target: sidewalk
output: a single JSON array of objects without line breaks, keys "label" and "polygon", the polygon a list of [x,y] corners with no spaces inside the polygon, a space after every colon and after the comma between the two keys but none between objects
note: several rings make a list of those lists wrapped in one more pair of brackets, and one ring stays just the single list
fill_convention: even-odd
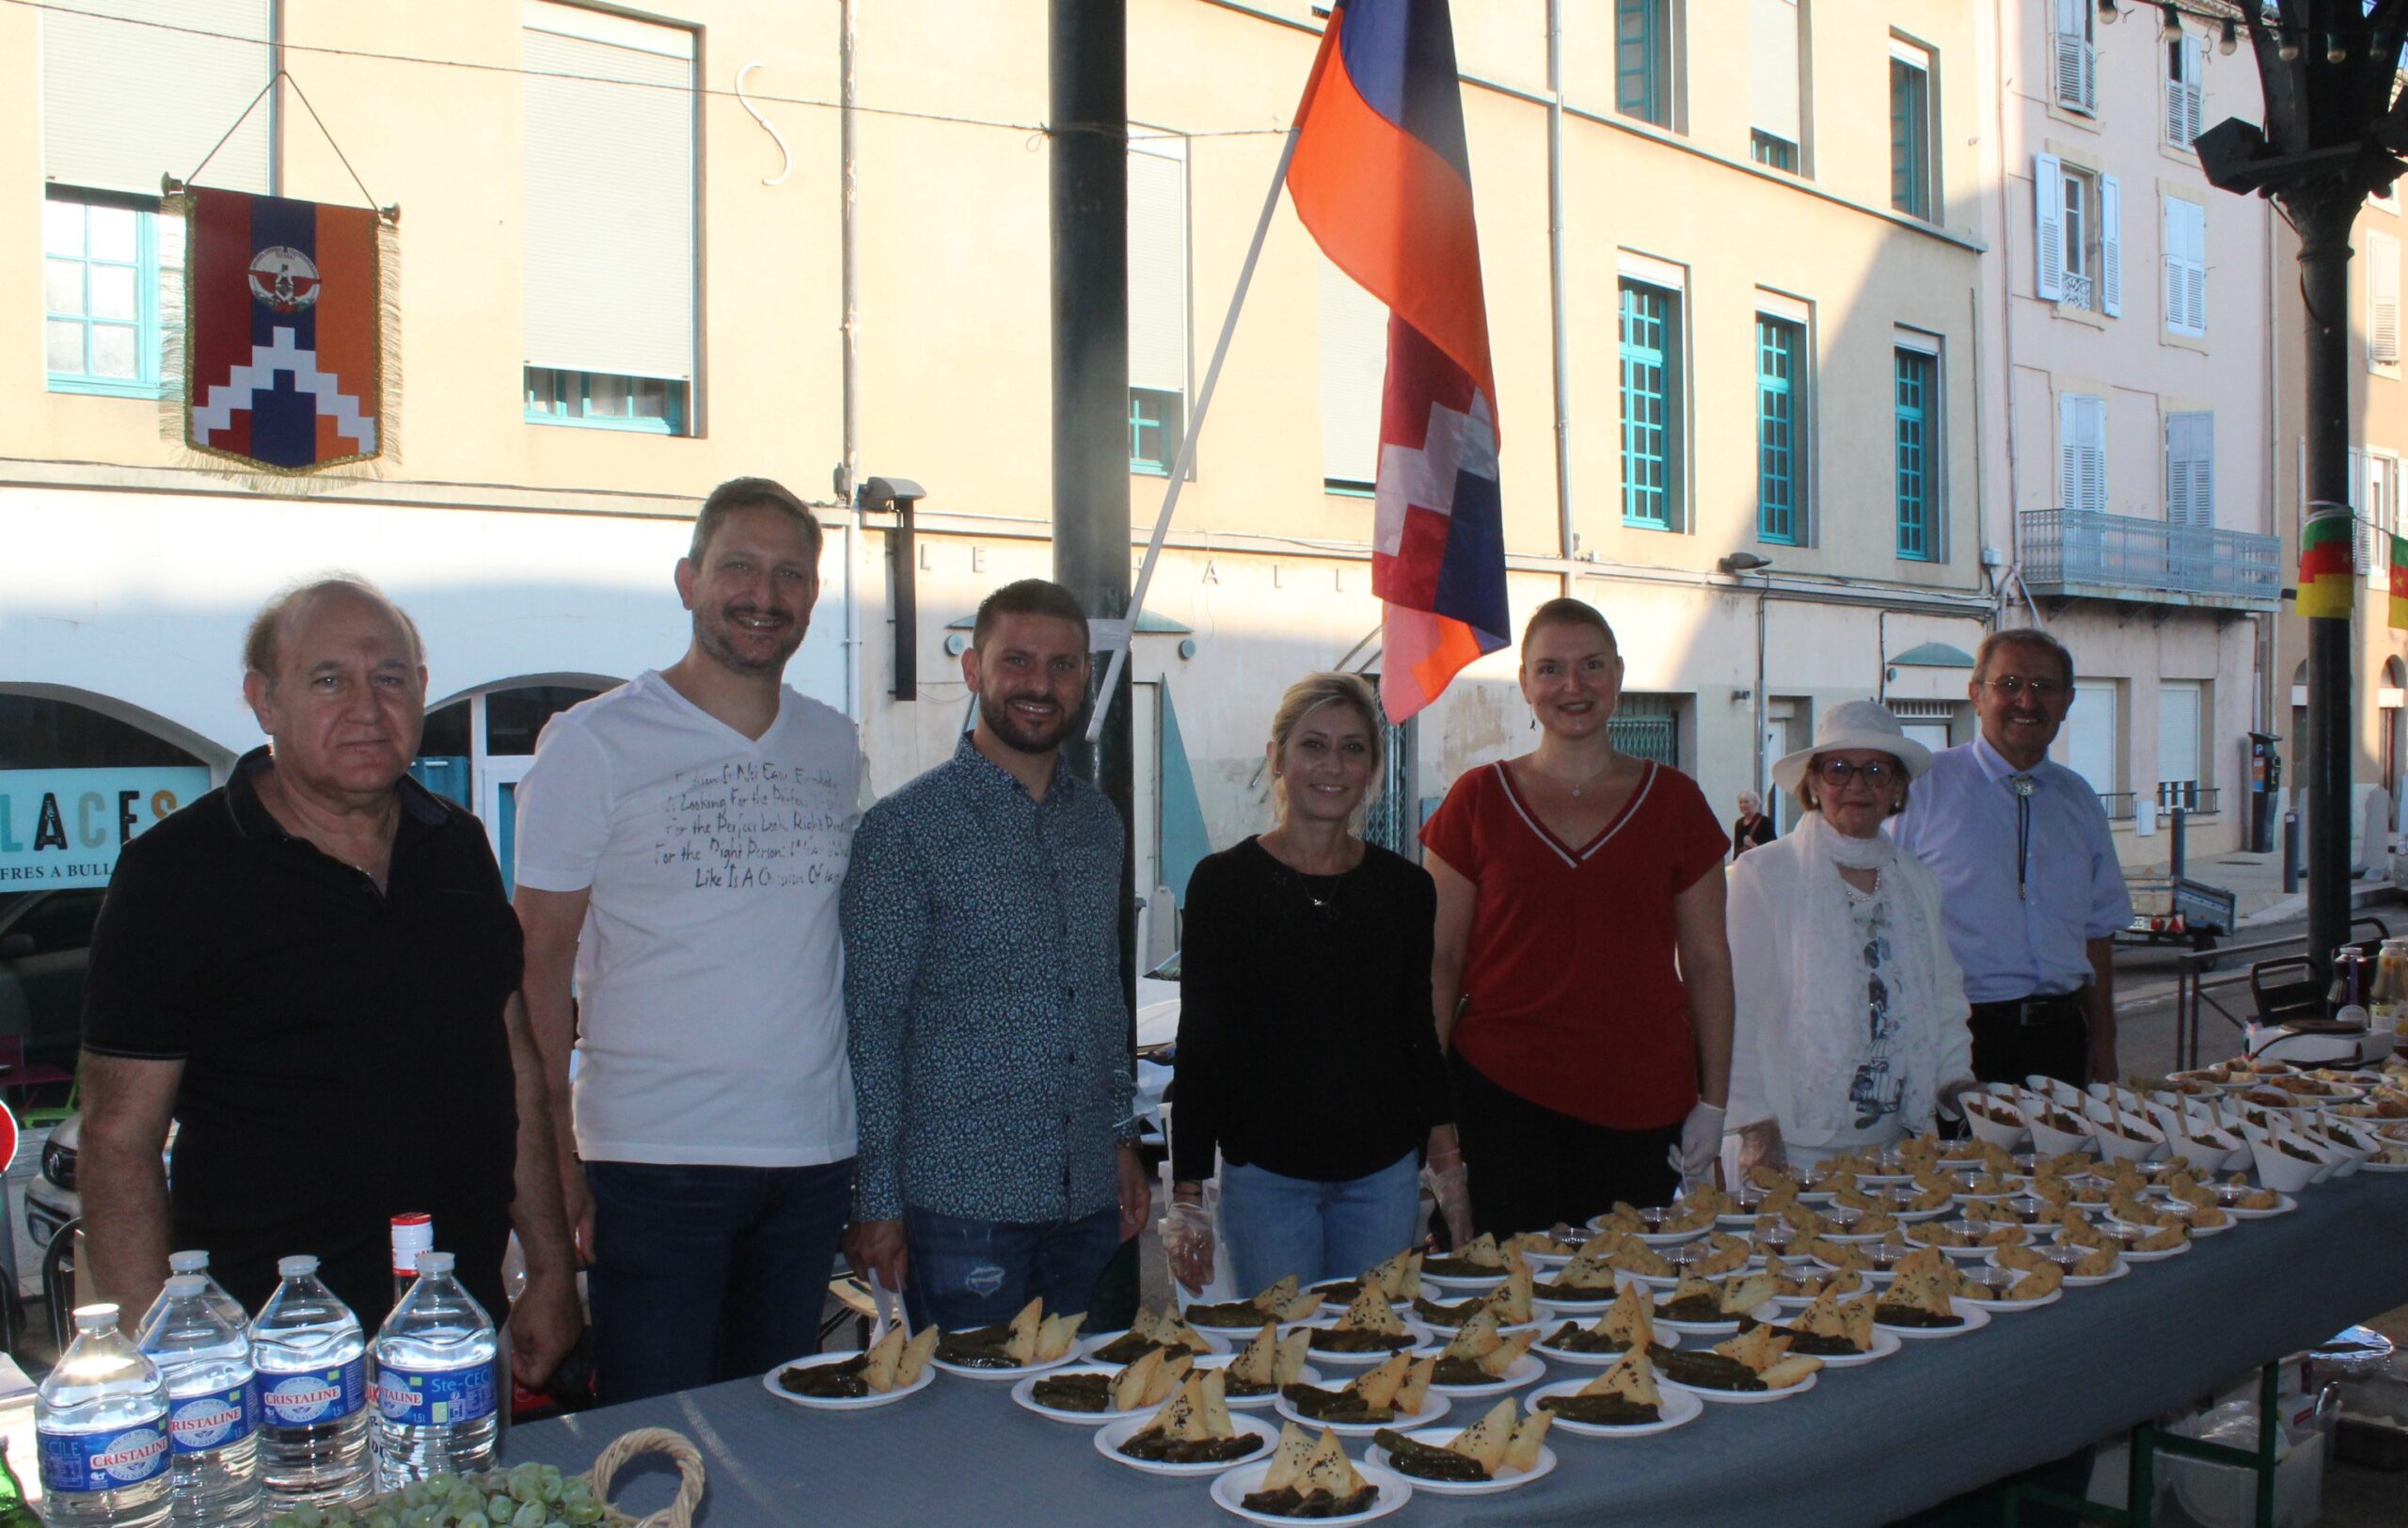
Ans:
[{"label": "sidewalk", "polygon": [[[2305,902],[2305,891],[2284,892],[2281,855],[2277,852],[2261,853],[2242,852],[2189,856],[2185,873],[2190,879],[2229,890],[2235,894],[2238,921],[2245,929],[2304,917]],[[2391,883],[2387,864],[2353,883],[2353,907],[2362,907],[2401,899],[2401,893]],[[2165,876],[2170,867],[2162,862],[2150,866],[2126,866],[2127,877]]]}]

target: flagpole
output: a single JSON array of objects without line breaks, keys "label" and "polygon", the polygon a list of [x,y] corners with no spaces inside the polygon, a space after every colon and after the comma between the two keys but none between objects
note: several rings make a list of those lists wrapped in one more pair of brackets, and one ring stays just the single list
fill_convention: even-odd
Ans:
[{"label": "flagpole", "polygon": [[1214,394],[1217,383],[1295,151],[1301,121],[1287,134],[1210,361],[1181,443],[1129,604],[1094,705],[1086,735],[1089,744],[1096,742],[1133,644],[1134,630],[1183,485],[1193,467],[1196,442]]}]

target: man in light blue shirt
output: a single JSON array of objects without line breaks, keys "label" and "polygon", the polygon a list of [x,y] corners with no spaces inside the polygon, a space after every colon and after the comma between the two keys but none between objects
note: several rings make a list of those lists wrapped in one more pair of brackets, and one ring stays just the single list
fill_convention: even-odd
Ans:
[{"label": "man in light blue shirt", "polygon": [[2111,938],[2130,922],[2131,910],[2104,809],[2088,781],[2046,756],[2073,699],[2073,661],[2063,644],[2033,628],[1994,631],[1981,643],[1969,692],[1980,719],[1977,740],[1939,753],[1893,827],[1897,843],[1929,866],[1941,882],[1945,930],[1971,1000],[1974,1072],[1983,1080],[2018,1080],[2036,1072],[2078,1084],[2116,1077]]}]

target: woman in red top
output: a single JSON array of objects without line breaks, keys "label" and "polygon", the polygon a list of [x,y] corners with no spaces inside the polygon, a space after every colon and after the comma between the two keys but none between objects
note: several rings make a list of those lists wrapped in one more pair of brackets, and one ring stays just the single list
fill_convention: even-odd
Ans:
[{"label": "woman in red top", "polygon": [[1477,1229],[1504,1234],[1584,1220],[1617,1202],[1665,1203],[1684,1180],[1706,1181],[1720,1145],[1732,1045],[1733,985],[1724,922],[1724,830],[1691,779],[1614,749],[1607,726],[1619,700],[1624,668],[1610,627],[1592,606],[1560,597],[1534,612],[1523,634],[1520,684],[1543,735],[1534,753],[1465,773],[1421,832],[1438,897],[1433,1000],[1453,1074],[1456,1114]]}]

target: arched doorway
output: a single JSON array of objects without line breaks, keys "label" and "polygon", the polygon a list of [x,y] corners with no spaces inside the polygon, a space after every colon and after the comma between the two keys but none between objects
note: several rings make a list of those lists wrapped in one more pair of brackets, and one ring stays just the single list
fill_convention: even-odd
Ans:
[{"label": "arched doorway", "polygon": [[531,764],[538,738],[551,717],[624,681],[589,674],[522,676],[457,697],[429,709],[412,775],[433,791],[472,810],[483,822],[499,862],[506,890],[514,888],[515,787]]}]

